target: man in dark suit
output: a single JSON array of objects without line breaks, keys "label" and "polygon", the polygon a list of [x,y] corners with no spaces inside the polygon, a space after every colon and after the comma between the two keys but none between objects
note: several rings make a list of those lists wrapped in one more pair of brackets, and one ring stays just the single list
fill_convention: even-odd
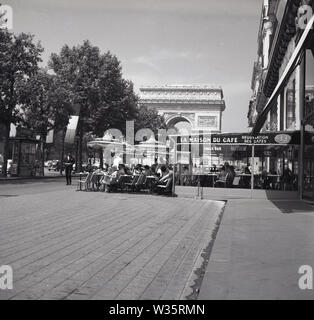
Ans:
[{"label": "man in dark suit", "polygon": [[66,179],[66,183],[67,185],[71,185],[71,176],[73,168],[73,164],[75,163],[75,160],[70,153],[69,153],[66,158],[64,162],[65,166]]}]

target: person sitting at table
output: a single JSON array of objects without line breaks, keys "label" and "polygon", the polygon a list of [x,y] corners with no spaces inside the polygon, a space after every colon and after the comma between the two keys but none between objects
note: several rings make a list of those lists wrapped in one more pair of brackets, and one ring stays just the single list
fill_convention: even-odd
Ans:
[{"label": "person sitting at table", "polygon": [[107,173],[109,169],[109,167],[108,163],[105,163],[104,165],[103,172]]},{"label": "person sitting at table", "polygon": [[134,168],[133,173],[133,175],[138,175],[142,172],[142,168],[141,164],[137,164]]},{"label": "person sitting at table", "polygon": [[161,165],[159,164],[156,170],[157,175],[160,179],[162,177],[163,173],[163,169],[161,168],[166,168],[166,166],[165,165]]},{"label": "person sitting at table", "polygon": [[156,175],[156,171],[157,165],[156,164],[152,164],[150,170],[151,168],[152,175]]},{"label": "person sitting at table", "polygon": [[144,168],[143,174],[146,176],[152,176],[153,175],[151,170],[149,166],[147,165],[145,165]]},{"label": "person sitting at table", "polygon": [[[156,183],[152,191],[158,194],[167,194],[172,191],[173,175],[173,171],[172,167],[167,168],[167,166],[166,165],[162,165],[160,168],[161,172],[161,177]],[[168,188],[163,188],[168,185]]]},{"label": "person sitting at table", "polygon": [[217,177],[217,181],[215,183],[215,187],[218,187],[225,186],[227,173],[226,169],[224,165],[223,164],[220,168],[220,170]]},{"label": "person sitting at table", "polygon": [[118,177],[118,168],[115,166],[111,166],[108,171],[105,175],[102,181],[102,183],[104,187],[105,192],[109,192],[113,189],[112,188],[116,182]]},{"label": "person sitting at table", "polygon": [[85,171],[91,173],[89,172],[93,172],[93,167],[91,161],[91,159],[88,159],[88,163],[86,167]]},{"label": "person sitting at table", "polygon": [[231,188],[233,184],[233,181],[236,175],[234,168],[234,166],[228,166],[226,170],[227,172],[226,183],[226,187]]},{"label": "person sitting at table", "polygon": [[124,170],[126,175],[128,175],[132,176],[133,175],[133,171],[130,169],[132,168],[130,168],[126,166],[125,165]]},{"label": "person sitting at table", "polygon": [[125,175],[126,174],[125,165],[123,164],[119,164],[118,169],[118,175],[120,176],[121,175]]}]

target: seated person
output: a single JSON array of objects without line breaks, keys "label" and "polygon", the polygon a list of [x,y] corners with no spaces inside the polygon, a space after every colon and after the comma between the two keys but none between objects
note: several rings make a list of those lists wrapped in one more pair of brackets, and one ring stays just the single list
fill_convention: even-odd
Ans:
[{"label": "seated person", "polygon": [[225,186],[227,173],[225,166],[221,166],[220,170],[218,174],[217,181],[215,183],[215,187],[218,187]]},{"label": "seated person", "polygon": [[106,192],[110,192],[111,191],[113,186],[116,184],[118,177],[119,172],[117,167],[115,166],[111,166],[108,171],[105,175],[102,181],[102,183]]},{"label": "seated person", "polygon": [[125,166],[124,170],[126,175],[130,175],[130,177],[133,173],[131,169],[129,167]]},{"label": "seated person", "polygon": [[104,165],[103,172],[107,173],[109,169],[109,166],[106,162]]},{"label": "seated person", "polygon": [[236,175],[234,168],[234,166],[230,166],[226,168],[228,169],[226,170],[228,174],[226,178],[226,187],[227,187],[231,188],[233,184],[233,181]]},{"label": "seated person", "polygon": [[[173,175],[173,171],[171,167],[169,167],[169,169],[164,165],[162,165],[160,169],[161,171],[161,178],[157,181],[153,191],[159,194],[163,194],[168,193],[172,191]],[[167,187],[167,188],[164,187],[168,186]]]},{"label": "seated person", "polygon": [[141,164],[137,164],[134,168],[133,173],[133,175],[138,175],[142,172],[142,168]]},{"label": "seated person", "polygon": [[91,158],[90,160],[89,158],[88,163],[86,166],[86,167],[85,171],[88,172],[92,172],[93,171],[93,167],[91,162]]},{"label": "seated person", "polygon": [[153,174],[149,166],[147,165],[144,166],[144,171],[143,172],[145,176],[152,176]]}]

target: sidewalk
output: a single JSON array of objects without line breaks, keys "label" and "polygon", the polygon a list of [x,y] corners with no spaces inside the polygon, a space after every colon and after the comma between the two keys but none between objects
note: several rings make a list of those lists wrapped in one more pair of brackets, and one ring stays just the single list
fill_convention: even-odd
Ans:
[{"label": "sidewalk", "polygon": [[[6,177],[0,176],[0,184],[12,183],[27,182],[49,179],[57,179],[61,178],[65,179],[65,174],[61,175],[59,174],[61,173],[45,173],[45,175],[43,176],[22,177],[12,177],[10,176]],[[71,175],[75,178],[79,177],[79,173],[76,173]]]},{"label": "sidewalk", "polygon": [[314,207],[303,202],[295,200],[276,200],[270,201],[266,199],[229,199],[222,220],[213,248],[200,291],[198,299],[303,299],[314,299],[314,290],[300,290],[298,286],[300,275],[297,271],[301,265],[310,265],[314,269]]}]

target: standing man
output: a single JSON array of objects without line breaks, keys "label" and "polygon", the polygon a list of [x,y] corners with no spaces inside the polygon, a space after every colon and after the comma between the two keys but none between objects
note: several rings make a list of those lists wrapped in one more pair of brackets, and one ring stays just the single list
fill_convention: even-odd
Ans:
[{"label": "standing man", "polygon": [[71,176],[73,168],[73,164],[75,163],[75,160],[69,152],[64,162],[65,166],[66,179],[67,185],[71,185]]}]

